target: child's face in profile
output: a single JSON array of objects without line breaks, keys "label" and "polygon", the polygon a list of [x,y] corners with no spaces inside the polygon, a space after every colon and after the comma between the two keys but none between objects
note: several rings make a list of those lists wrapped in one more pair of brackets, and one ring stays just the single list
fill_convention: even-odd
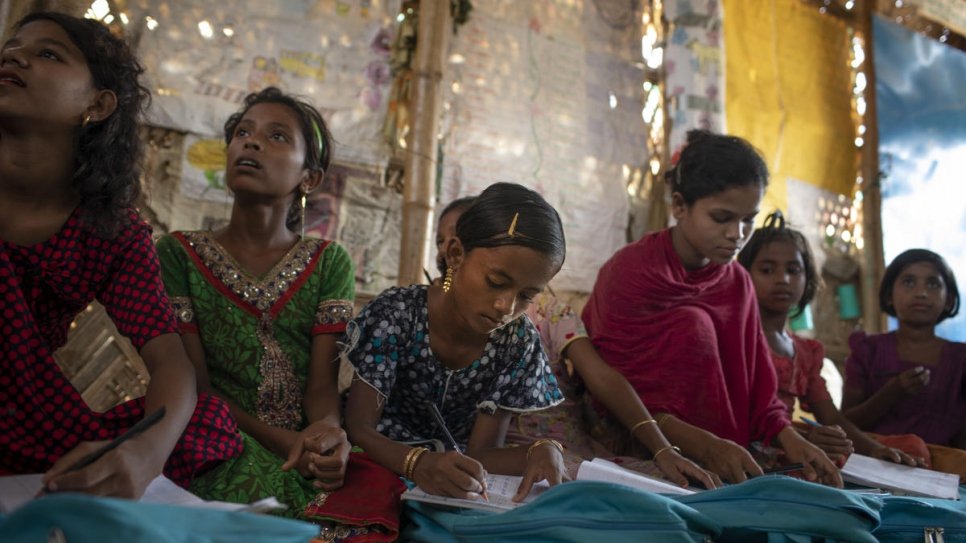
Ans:
[{"label": "child's face in profile", "polygon": [[900,322],[917,325],[935,325],[939,320],[940,316],[947,307],[947,290],[945,282],[939,271],[931,262],[916,262],[907,266],[901,271],[892,287],[891,301],[897,317]]},{"label": "child's face in profile", "polygon": [[763,312],[786,314],[797,305],[804,293],[806,280],[802,256],[796,245],[791,240],[778,240],[765,244],[759,251],[749,270],[754,284],[759,305]]},{"label": "child's face in profile", "polygon": [[504,246],[492,248],[476,248],[465,255],[456,272],[450,294],[455,296],[457,310],[467,327],[480,334],[487,334],[513,320],[525,311],[534,297],[543,290],[559,269],[560,263],[547,255],[523,246]]}]

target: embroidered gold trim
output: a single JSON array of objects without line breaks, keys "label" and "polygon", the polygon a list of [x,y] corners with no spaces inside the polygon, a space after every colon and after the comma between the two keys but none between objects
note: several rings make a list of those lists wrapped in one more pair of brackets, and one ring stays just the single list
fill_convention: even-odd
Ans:
[{"label": "embroidered gold trim", "polygon": [[331,325],[349,322],[352,318],[353,308],[352,302],[345,300],[326,300],[319,303],[315,317],[315,325]]},{"label": "embroidered gold trim", "polygon": [[303,239],[298,243],[267,273],[261,278],[254,278],[207,232],[185,232],[184,236],[211,274],[242,299],[262,311],[266,311],[279,299],[283,296],[292,283],[308,266],[323,240],[313,239]]},{"label": "embroidered gold trim", "polygon": [[270,425],[291,430],[298,430],[302,422],[302,393],[291,363],[274,336],[270,313],[263,313],[256,332],[257,337],[264,348],[259,365],[259,371],[262,379],[258,387],[256,404],[257,418]]},{"label": "embroidered gold trim", "polygon": [[179,322],[185,324],[193,324],[195,321],[195,317],[193,309],[193,305],[190,297],[171,297],[169,301],[172,310]]}]

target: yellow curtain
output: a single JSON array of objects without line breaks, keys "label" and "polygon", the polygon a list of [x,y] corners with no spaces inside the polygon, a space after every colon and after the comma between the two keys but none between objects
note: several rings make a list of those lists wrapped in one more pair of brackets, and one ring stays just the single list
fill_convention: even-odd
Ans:
[{"label": "yellow curtain", "polygon": [[849,65],[849,40],[845,23],[829,15],[823,15],[814,7],[798,0],[725,0],[723,21],[726,63],[726,94],[725,98],[727,131],[747,139],[762,151],[773,175],[762,206],[764,213],[777,208],[787,210],[787,179],[793,178],[836,193],[850,195],[854,184],[858,155],[854,146],[855,133],[850,99],[852,85]]}]

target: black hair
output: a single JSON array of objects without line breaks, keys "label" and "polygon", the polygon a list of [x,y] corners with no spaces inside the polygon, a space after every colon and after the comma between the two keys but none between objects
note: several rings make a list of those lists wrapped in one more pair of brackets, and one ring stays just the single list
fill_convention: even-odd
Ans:
[{"label": "black hair", "polygon": [[681,194],[686,205],[690,206],[697,200],[726,190],[730,188],[752,185],[767,186],[769,175],[767,167],[759,152],[745,139],[735,136],[712,133],[706,130],[690,130],[687,134],[687,142],[680,154],[680,158],[677,164],[666,172],[665,178],[672,191]]},{"label": "black hair", "polygon": [[765,218],[763,226],[756,230],[737,257],[738,262],[746,269],[750,271],[754,262],[762,248],[773,242],[787,241],[793,244],[801,255],[805,277],[805,285],[803,294],[797,305],[797,311],[791,316],[796,317],[801,315],[805,310],[806,306],[813,300],[819,285],[819,278],[815,262],[809,243],[801,232],[787,226],[786,221],[780,210],[777,210]]},{"label": "black hair", "polygon": [[921,262],[932,264],[937,270],[945,283],[947,291],[947,301],[952,300],[952,304],[947,310],[945,306],[936,323],[937,324],[948,318],[957,316],[960,306],[960,297],[955,277],[952,270],[943,257],[936,253],[926,249],[908,249],[893,259],[886,269],[879,289],[879,302],[881,310],[891,316],[896,317],[895,306],[888,301],[892,298],[894,285],[902,271],[910,265]]},{"label": "black hair", "polygon": [[565,259],[566,250],[563,226],[558,213],[540,194],[519,184],[502,182],[489,185],[476,199],[475,203],[460,216],[456,228],[456,234],[466,252],[479,248],[488,248],[504,246],[521,246],[533,249],[554,259],[562,266]]},{"label": "black hair", "polygon": [[[230,144],[234,136],[237,126],[249,109],[256,105],[265,103],[280,104],[286,106],[295,113],[298,119],[306,149],[306,155],[303,162],[303,167],[311,171],[327,172],[331,162],[333,142],[331,133],[319,111],[307,101],[299,97],[288,94],[275,87],[266,87],[260,91],[251,93],[245,97],[242,108],[227,119],[224,126],[224,136],[226,144]],[[293,200],[286,223],[289,229],[295,231],[299,225],[299,197],[297,193]]]},{"label": "black hair", "polygon": [[117,97],[116,109],[106,119],[81,126],[76,135],[74,172],[70,187],[78,194],[84,219],[102,236],[112,238],[127,222],[130,209],[136,206],[141,193],[140,179],[143,144],[138,131],[143,114],[150,101],[150,91],[138,80],[145,71],[124,40],[114,36],[105,24],[89,19],[77,18],[66,14],[53,12],[35,12],[25,16],[15,25],[18,30],[35,21],[49,21],[61,27],[85,58],[95,89],[112,91]]},{"label": "black hair", "polygon": [[[439,221],[445,216],[456,211],[465,212],[476,200],[478,196],[468,196],[464,197],[458,198],[448,203],[443,209],[439,215]],[[445,276],[447,266],[442,254],[437,254],[437,268],[442,276]]]}]

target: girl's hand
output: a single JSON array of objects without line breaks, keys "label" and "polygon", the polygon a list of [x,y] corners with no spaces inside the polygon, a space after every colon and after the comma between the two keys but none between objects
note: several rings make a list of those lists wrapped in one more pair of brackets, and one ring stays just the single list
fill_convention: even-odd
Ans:
[{"label": "girl's hand", "polygon": [[287,461],[282,465],[282,470],[286,471],[295,468],[303,477],[316,479],[314,487],[328,491],[335,490],[343,485],[349,454],[351,447],[343,430],[324,421],[318,421],[311,424],[299,433],[289,453]]},{"label": "girl's hand", "polygon": [[917,394],[929,383],[930,375],[930,371],[922,366],[907,370],[892,378],[888,384],[905,396],[912,396]]},{"label": "girl's hand", "polygon": [[486,490],[485,482],[486,472],[482,465],[474,459],[454,451],[443,453],[428,452],[422,455],[419,460],[413,473],[413,479],[420,488],[431,494],[447,496],[464,499],[482,499]]},{"label": "girl's hand", "polygon": [[802,473],[808,481],[818,481],[829,486],[842,488],[843,484],[840,472],[824,452],[818,447],[810,443],[805,439],[792,427],[788,426],[778,434],[778,439],[784,450],[787,458],[791,463],[803,463]]},{"label": "girl's hand", "polygon": [[732,483],[740,483],[751,477],[762,475],[762,470],[747,450],[733,441],[713,437],[708,439],[704,449],[698,456],[698,460],[704,468],[719,475],[722,480]]},{"label": "girl's hand", "polygon": [[138,500],[142,496],[149,483],[161,473],[164,462],[157,462],[152,453],[150,442],[142,436],[130,440],[109,452],[93,463],[76,471],[66,471],[69,467],[88,454],[105,445],[108,441],[90,442],[83,442],[62,457],[44,474],[42,481],[46,490],[50,492],[61,492],[68,491]]},{"label": "girl's hand", "polygon": [[806,435],[806,439],[813,444],[817,446],[828,455],[831,459],[844,461],[847,457],[855,451],[853,443],[847,436],[846,432],[839,425],[830,425],[826,426],[810,426],[807,431]]},{"label": "girl's hand", "polygon": [[875,458],[916,467],[925,467],[925,460],[920,457],[914,457],[903,452],[903,451],[880,444],[869,452],[868,456]]},{"label": "girl's hand", "polygon": [[512,499],[515,502],[520,502],[529,494],[534,484],[546,479],[551,486],[570,480],[565,468],[562,454],[555,446],[549,443],[544,443],[531,449],[521,483]]},{"label": "girl's hand", "polygon": [[712,489],[722,485],[721,479],[715,473],[705,470],[673,449],[669,449],[654,458],[654,461],[667,479],[682,487],[688,487],[689,479],[697,481],[707,489]]}]

